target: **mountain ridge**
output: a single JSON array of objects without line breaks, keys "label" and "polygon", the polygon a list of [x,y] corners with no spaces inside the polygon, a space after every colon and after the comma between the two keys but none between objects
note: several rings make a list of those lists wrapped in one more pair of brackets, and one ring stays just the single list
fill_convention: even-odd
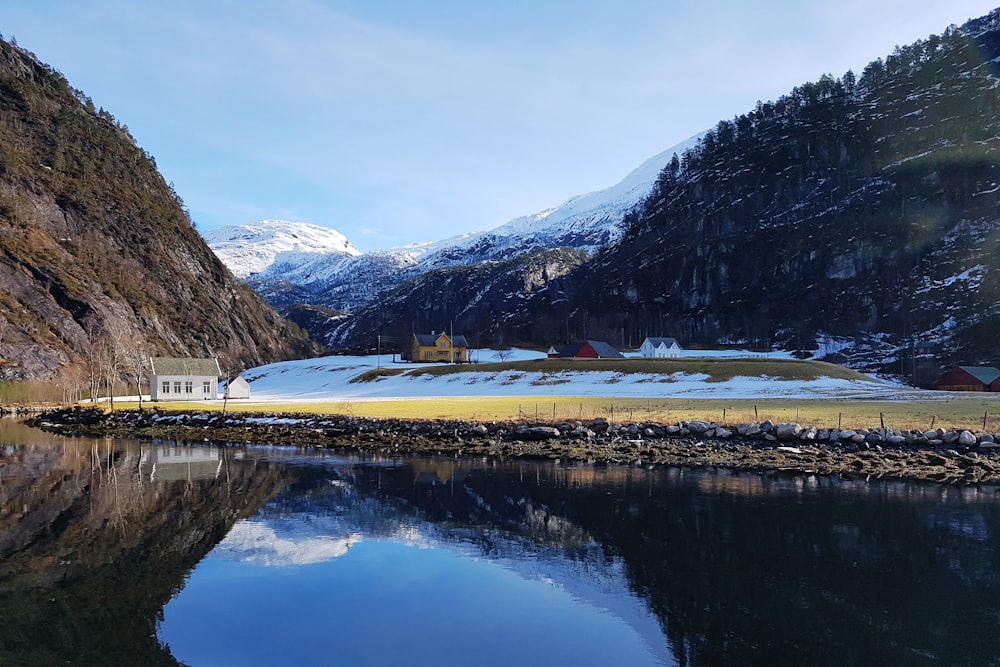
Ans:
[{"label": "mountain ridge", "polygon": [[[566,247],[593,253],[620,238],[619,225],[628,211],[642,201],[651,190],[659,173],[673,155],[696,144],[699,134],[651,157],[613,186],[571,197],[561,204],[537,213],[518,217],[492,229],[348,256],[341,251],[340,244],[349,243],[339,232],[318,225],[283,221],[259,221],[243,225],[233,225],[202,233],[208,244],[236,275],[244,278],[276,308],[285,309],[302,299],[340,311],[350,312],[367,305],[380,294],[431,270],[474,265],[486,261],[500,261],[546,249]],[[278,235],[283,233],[316,239],[329,232],[337,241],[326,245],[318,244],[310,251],[295,257],[281,245],[273,244],[267,233]]]},{"label": "mountain ridge", "polygon": [[299,329],[287,322],[230,273],[198,235],[180,198],[157,170],[154,158],[137,146],[127,129],[70,84],[59,72],[13,44],[0,40],[0,379],[65,379],[67,384],[79,385],[83,375],[112,377],[121,372],[122,353],[127,345],[136,355],[220,356],[229,367],[242,367],[314,353],[317,349]]}]

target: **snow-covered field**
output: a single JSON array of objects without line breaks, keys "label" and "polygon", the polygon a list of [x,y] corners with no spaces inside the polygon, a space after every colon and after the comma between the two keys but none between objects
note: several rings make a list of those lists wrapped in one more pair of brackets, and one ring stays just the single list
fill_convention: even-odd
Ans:
[{"label": "snow-covered field", "polygon": [[[704,374],[685,375],[627,374],[583,370],[554,373],[506,371],[491,375],[473,370],[440,376],[385,376],[373,381],[351,383],[354,378],[377,367],[410,370],[418,365],[394,361],[391,355],[374,356],[336,356],[277,363],[250,369],[243,375],[251,383],[252,401],[277,402],[383,400],[398,398],[474,396],[596,396],[650,398],[795,398],[799,399],[820,398],[898,399],[909,391],[880,381],[854,381],[826,378],[809,381],[787,381],[756,377],[740,377],[724,382],[708,382]],[[789,358],[786,354],[765,355],[734,352],[708,353],[699,351],[686,353],[690,356],[762,357]],[[515,349],[510,360],[544,359],[543,353]],[[478,354],[481,362],[497,361],[492,352],[483,351]]]}]

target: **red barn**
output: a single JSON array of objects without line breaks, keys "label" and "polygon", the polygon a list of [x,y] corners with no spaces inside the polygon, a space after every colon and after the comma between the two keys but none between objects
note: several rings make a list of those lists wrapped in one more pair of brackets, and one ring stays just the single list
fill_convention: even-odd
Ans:
[{"label": "red barn", "polygon": [[588,340],[580,344],[566,345],[561,348],[558,356],[561,358],[592,358],[596,359],[603,358],[623,358],[625,357],[610,345],[602,341]]},{"label": "red barn", "polygon": [[1000,369],[992,367],[960,366],[949,371],[934,385],[934,389],[954,391],[1000,391]]}]

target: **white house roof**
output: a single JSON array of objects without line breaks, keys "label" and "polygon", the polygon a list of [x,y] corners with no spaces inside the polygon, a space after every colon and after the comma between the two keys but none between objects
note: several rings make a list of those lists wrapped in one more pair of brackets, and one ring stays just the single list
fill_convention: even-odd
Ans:
[{"label": "white house roof", "polygon": [[674,345],[680,347],[678,342],[675,338],[655,337],[647,337],[646,340],[654,347],[658,347],[662,345],[666,347],[670,347]]},{"label": "white house roof", "polygon": [[213,358],[183,358],[161,357],[151,357],[150,362],[153,375],[166,376],[208,376],[217,378],[222,375],[217,359]]}]

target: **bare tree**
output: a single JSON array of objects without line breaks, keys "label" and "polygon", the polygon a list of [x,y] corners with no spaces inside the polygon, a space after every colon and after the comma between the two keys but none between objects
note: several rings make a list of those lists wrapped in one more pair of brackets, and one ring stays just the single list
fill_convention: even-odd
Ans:
[{"label": "bare tree", "polygon": [[143,407],[142,381],[147,377],[148,357],[145,341],[139,336],[135,335],[125,339],[121,353],[123,367],[127,377],[127,384],[135,386],[138,399],[138,407],[141,412]]},{"label": "bare tree", "polygon": [[78,365],[71,365],[64,369],[61,374],[61,378],[63,394],[63,402],[67,404],[74,404],[79,402],[82,397],[83,391],[86,387],[87,381],[86,373],[84,368]]},{"label": "bare tree", "polygon": [[127,368],[126,363],[129,349],[135,339],[125,321],[109,317],[105,322],[105,333],[103,337],[103,345],[105,349],[104,362],[104,375],[108,393],[110,410],[114,411],[114,386],[121,378]]},{"label": "bare tree", "polygon": [[228,399],[230,394],[230,383],[235,377],[239,375],[239,365],[237,361],[237,354],[230,348],[216,356],[219,366],[225,380],[225,389],[223,393],[223,407],[222,412],[226,415]]},{"label": "bare tree", "polygon": [[84,355],[85,369],[91,402],[95,404],[100,400],[100,388],[104,377],[105,359],[107,352],[102,335],[96,324],[92,321],[86,325],[87,343]]}]

